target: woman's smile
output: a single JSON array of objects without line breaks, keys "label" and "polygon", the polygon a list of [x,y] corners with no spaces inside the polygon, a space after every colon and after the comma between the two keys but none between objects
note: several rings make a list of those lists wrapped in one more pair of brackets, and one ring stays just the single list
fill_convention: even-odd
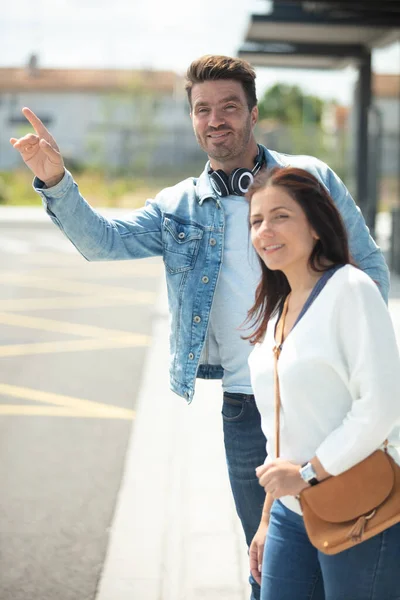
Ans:
[{"label": "woman's smile", "polygon": [[265,253],[270,254],[279,250],[285,245],[283,244],[275,244],[273,245],[269,245],[264,247],[263,249]]}]

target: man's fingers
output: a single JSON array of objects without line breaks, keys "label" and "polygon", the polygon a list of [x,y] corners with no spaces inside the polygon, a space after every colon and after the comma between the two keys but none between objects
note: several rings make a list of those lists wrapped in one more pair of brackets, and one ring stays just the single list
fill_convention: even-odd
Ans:
[{"label": "man's fingers", "polygon": [[21,143],[21,141],[17,141],[17,143],[13,144],[14,148],[19,151],[24,160],[25,160],[29,159],[32,155],[36,153],[38,149],[38,143],[31,144],[25,143]]},{"label": "man's fingers", "polygon": [[40,137],[48,136],[50,135],[48,131],[39,118],[28,108],[24,107],[22,110],[22,112],[25,117],[30,123],[36,132]]},{"label": "man's fingers", "polygon": [[44,150],[49,157],[60,157],[60,153],[55,150],[45,139],[41,139],[39,143],[40,146],[42,150]]},{"label": "man's fingers", "polygon": [[46,153],[50,161],[55,164],[63,164],[62,157],[61,159],[61,154],[50,145],[46,140],[42,139],[41,139],[39,143],[40,148]]},{"label": "man's fingers", "polygon": [[35,144],[39,142],[39,136],[38,136],[34,134],[28,134],[21,139],[28,144]]},{"label": "man's fingers", "polygon": [[11,137],[10,141],[14,147],[16,149],[21,152],[28,151],[36,147],[39,142],[39,136],[32,134],[28,134],[20,139],[12,138]]}]

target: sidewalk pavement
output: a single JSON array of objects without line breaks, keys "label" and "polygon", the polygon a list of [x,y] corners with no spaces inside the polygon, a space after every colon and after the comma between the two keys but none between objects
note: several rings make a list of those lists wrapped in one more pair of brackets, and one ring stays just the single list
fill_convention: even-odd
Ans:
[{"label": "sidewalk pavement", "polygon": [[248,563],[245,540],[236,514],[230,489],[224,455],[221,410],[221,382],[198,380],[194,400],[190,406],[181,398],[169,391],[168,368],[168,348],[169,322],[165,283],[162,281],[153,328],[153,344],[148,352],[137,407],[137,412],[127,453],[125,470],[110,535],[109,546],[96,600],[245,600],[249,598]]}]

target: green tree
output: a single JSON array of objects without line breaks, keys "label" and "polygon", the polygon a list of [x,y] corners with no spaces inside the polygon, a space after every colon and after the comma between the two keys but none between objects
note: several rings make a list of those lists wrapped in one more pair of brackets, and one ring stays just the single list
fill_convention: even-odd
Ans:
[{"label": "green tree", "polygon": [[322,99],[316,96],[304,94],[299,86],[294,86],[281,83],[277,83],[265,92],[259,104],[260,120],[265,119],[274,119],[285,125],[297,126],[303,124],[320,124],[324,102]]}]

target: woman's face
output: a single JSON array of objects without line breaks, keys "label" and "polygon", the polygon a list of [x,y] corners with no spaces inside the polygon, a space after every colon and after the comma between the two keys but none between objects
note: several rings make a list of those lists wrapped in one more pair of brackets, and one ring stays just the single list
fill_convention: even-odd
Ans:
[{"label": "woman's face", "polygon": [[253,194],[251,201],[250,219],[251,229],[251,239],[255,249],[267,267],[272,270],[282,270],[286,275],[294,268],[307,267],[308,261],[318,237],[310,225],[302,208],[283,187],[275,186],[269,186]]}]

